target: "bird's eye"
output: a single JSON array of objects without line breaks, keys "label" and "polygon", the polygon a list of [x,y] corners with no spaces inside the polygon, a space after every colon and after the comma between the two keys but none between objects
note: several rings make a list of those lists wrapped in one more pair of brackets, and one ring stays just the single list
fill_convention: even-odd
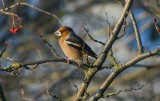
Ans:
[{"label": "bird's eye", "polygon": [[63,30],[59,31],[62,33],[65,31]]}]

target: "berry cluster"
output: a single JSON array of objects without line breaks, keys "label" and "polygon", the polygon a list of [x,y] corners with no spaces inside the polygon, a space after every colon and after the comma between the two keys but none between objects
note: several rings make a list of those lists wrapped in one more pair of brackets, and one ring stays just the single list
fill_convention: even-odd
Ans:
[{"label": "berry cluster", "polygon": [[12,15],[12,24],[10,28],[10,32],[14,34],[14,35],[22,28],[22,24],[21,20],[19,16],[13,13],[12,13],[11,17]]},{"label": "berry cluster", "polygon": [[11,27],[10,30],[11,33],[16,34],[19,30],[21,28],[15,27]]}]

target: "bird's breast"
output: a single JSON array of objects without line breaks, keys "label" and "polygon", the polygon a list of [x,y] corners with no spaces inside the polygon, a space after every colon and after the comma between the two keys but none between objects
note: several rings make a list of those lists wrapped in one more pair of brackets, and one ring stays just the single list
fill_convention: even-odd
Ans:
[{"label": "bird's breast", "polygon": [[76,60],[78,60],[82,58],[82,52],[79,50],[73,47],[68,45],[66,41],[62,39],[60,39],[59,42],[61,48],[65,55],[69,58]]}]

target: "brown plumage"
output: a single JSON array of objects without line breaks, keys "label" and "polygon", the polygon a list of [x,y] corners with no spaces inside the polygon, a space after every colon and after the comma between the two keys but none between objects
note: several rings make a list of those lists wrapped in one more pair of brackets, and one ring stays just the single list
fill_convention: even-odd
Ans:
[{"label": "brown plumage", "polygon": [[80,60],[81,60],[84,54],[90,56],[94,58],[97,58],[96,54],[92,51],[92,50],[80,37],[76,35],[74,31],[72,30],[73,29],[67,26],[63,26],[61,27],[54,33],[58,36],[60,36],[59,42],[60,46],[64,53],[69,59]]}]

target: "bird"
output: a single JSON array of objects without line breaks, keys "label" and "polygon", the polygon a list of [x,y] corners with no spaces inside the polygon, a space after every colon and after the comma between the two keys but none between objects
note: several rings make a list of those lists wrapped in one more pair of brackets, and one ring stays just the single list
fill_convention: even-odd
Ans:
[{"label": "bird", "polygon": [[59,44],[61,48],[64,53],[68,58],[69,60],[82,61],[83,61],[83,56],[86,55],[96,59],[97,57],[97,56],[92,50],[89,46],[89,45],[86,44],[85,41],[75,34],[74,30],[70,27],[66,26],[61,26],[56,32],[55,30],[55,35],[59,36],[60,37],[59,40]]}]

